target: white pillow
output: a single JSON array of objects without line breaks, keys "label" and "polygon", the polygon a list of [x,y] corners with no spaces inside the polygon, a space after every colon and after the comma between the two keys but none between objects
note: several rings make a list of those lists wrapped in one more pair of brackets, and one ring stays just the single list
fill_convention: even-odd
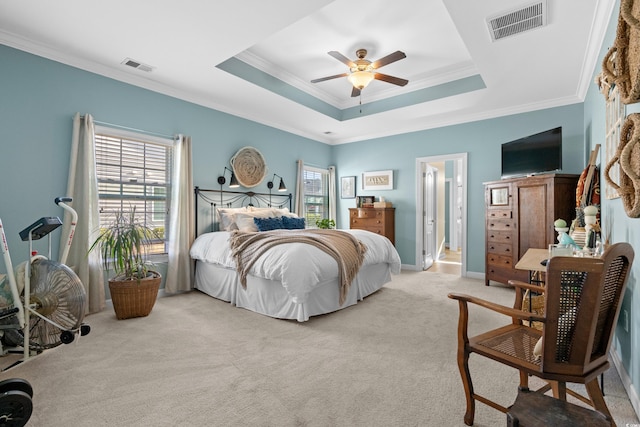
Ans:
[{"label": "white pillow", "polygon": [[242,213],[243,214],[235,214],[235,222],[240,232],[257,232],[258,229],[253,219],[255,217],[250,214]]},{"label": "white pillow", "polygon": [[264,218],[268,218],[276,216],[275,215],[272,208],[265,208],[255,211],[253,211],[242,214],[244,215],[248,215],[252,217]]},{"label": "white pillow", "polygon": [[274,216],[274,208],[268,207],[261,207],[249,206],[248,209],[249,212],[252,212],[259,213],[267,212],[271,215],[269,216]]},{"label": "white pillow", "polygon": [[220,229],[226,231],[230,231],[238,228],[235,222],[235,214],[249,212],[245,206],[240,208],[218,208],[217,210]]},{"label": "white pillow", "polygon": [[281,217],[291,217],[295,218],[299,217],[294,213],[291,213],[288,208],[283,208],[279,209],[274,207],[273,212],[274,210],[274,216]]},{"label": "white pillow", "polygon": [[269,218],[274,217],[273,209],[269,208],[265,208],[254,211],[250,211],[242,213],[238,213],[234,214],[236,224],[239,230],[245,232],[257,232],[258,230],[253,218]]}]

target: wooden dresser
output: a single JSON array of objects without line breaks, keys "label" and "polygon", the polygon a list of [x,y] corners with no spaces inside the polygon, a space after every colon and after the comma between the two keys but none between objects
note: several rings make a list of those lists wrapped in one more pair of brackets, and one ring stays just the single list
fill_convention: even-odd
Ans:
[{"label": "wooden dresser", "polygon": [[395,208],[350,208],[350,229],[363,229],[385,236],[395,245]]},{"label": "wooden dresser", "polygon": [[570,223],[576,216],[575,209],[576,189],[579,176],[564,174],[546,174],[531,177],[507,179],[485,183],[486,227],[486,254],[485,272],[486,286],[491,280],[506,284],[511,279],[527,281],[529,277],[528,271],[514,269],[516,264],[529,248],[548,248],[549,244],[556,243],[556,234],[553,224],[556,219],[561,218]]}]

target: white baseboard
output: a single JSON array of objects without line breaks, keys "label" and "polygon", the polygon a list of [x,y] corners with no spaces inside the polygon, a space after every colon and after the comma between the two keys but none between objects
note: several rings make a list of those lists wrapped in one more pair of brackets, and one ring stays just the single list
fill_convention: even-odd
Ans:
[{"label": "white baseboard", "polygon": [[[462,271],[461,277],[465,277],[473,279],[483,280],[484,282],[485,278],[485,273],[477,272],[471,272],[467,271],[466,273]],[[412,271],[422,271],[421,267],[417,265],[403,264],[401,266],[401,270]]]},{"label": "white baseboard", "polygon": [[610,352],[611,358],[629,398],[632,406],[637,416],[640,418],[640,399],[638,394],[632,383],[630,378],[615,348],[612,348]]},{"label": "white baseboard", "polygon": [[465,278],[466,277],[474,279],[478,279],[484,281],[485,279],[485,275],[484,273],[474,272],[470,272],[468,271],[467,270]]}]

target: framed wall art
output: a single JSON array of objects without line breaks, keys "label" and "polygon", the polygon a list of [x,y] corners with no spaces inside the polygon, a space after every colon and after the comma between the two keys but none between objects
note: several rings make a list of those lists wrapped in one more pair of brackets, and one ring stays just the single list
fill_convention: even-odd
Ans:
[{"label": "framed wall art", "polygon": [[362,177],[362,190],[393,190],[393,170],[384,170],[382,171],[363,172]]},{"label": "framed wall art", "polygon": [[347,176],[341,178],[341,198],[346,199],[351,199],[356,197],[356,176]]}]

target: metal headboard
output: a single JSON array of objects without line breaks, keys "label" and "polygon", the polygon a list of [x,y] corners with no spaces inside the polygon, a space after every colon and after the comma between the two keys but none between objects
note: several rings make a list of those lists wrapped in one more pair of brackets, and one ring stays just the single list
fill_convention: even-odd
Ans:
[{"label": "metal headboard", "polygon": [[[205,189],[195,186],[194,190],[195,194],[195,224],[196,235],[202,234],[199,228],[199,218],[204,217],[208,219],[209,227],[209,231],[219,231],[219,225],[216,214],[216,208],[227,208],[248,206],[263,207],[287,208],[292,212],[292,194],[264,193],[258,193],[250,191],[227,191],[219,189]],[[203,205],[205,201],[207,205]]]}]

